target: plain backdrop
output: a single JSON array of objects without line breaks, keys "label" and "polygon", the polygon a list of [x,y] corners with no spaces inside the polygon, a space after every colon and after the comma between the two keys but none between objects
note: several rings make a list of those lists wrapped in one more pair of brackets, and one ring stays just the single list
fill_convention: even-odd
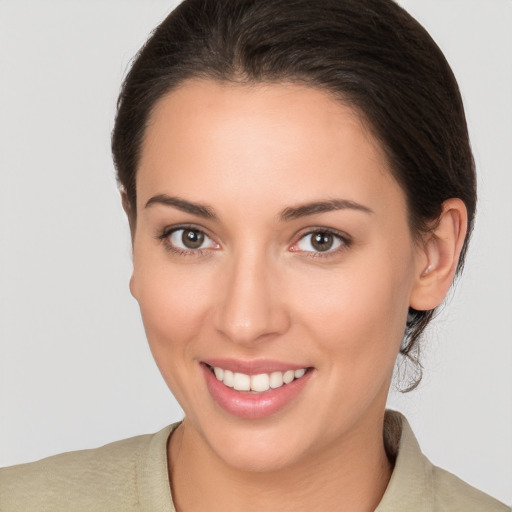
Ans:
[{"label": "plain backdrop", "polygon": [[[0,466],[29,461],[60,452],[100,445],[121,438],[155,431],[183,415],[163,382],[148,350],[136,303],[128,293],[131,265],[129,232],[118,198],[109,147],[117,93],[129,62],[151,30],[177,2],[158,0],[0,0]],[[512,503],[512,28],[512,2],[508,0],[401,0],[401,4],[423,23],[444,51],[458,78],[465,102],[479,177],[479,204],[477,224],[464,275],[427,337],[423,358],[425,374],[421,388],[405,396],[392,392],[389,403],[407,414],[422,447],[432,461],[505,502]]]}]

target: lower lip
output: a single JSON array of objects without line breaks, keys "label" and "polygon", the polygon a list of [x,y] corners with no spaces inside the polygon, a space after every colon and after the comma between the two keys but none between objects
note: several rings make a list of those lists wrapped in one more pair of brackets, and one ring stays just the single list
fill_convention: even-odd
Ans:
[{"label": "lower lip", "polygon": [[280,387],[276,389],[270,389],[266,392],[256,393],[237,391],[225,385],[217,379],[207,365],[201,363],[201,367],[205,376],[207,386],[210,393],[216,402],[227,412],[238,417],[248,419],[258,419],[267,417],[277,412],[293,401],[306,385],[311,375],[311,370],[308,370],[304,376]]}]

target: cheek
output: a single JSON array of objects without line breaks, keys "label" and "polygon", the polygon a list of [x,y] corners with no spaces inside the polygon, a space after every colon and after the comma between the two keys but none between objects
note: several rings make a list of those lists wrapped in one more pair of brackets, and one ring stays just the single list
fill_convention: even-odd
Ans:
[{"label": "cheek", "polygon": [[148,340],[157,363],[162,368],[166,360],[175,357],[177,353],[183,353],[187,351],[188,341],[198,338],[205,323],[204,319],[208,309],[209,295],[209,279],[203,279],[194,265],[170,265],[169,262],[154,259],[140,258],[134,260],[134,285],[136,298],[139,304]]},{"label": "cheek", "polygon": [[155,361],[167,385],[184,410],[190,410],[189,403],[191,396],[200,394],[200,390],[193,388],[198,379],[191,379],[191,375],[197,375],[198,370],[194,350],[197,341],[204,337],[209,298],[209,282],[188,267],[172,266],[166,262],[150,261],[134,260],[134,283],[149,346]]},{"label": "cheek", "polygon": [[301,312],[296,315],[312,337],[322,345],[326,354],[350,362],[351,371],[380,367],[384,364],[388,366],[394,363],[403,335],[408,308],[409,294],[409,285],[408,272],[391,266],[380,265],[374,264],[346,266],[332,273],[317,274],[315,281],[304,283],[301,287],[302,300],[300,302]]}]

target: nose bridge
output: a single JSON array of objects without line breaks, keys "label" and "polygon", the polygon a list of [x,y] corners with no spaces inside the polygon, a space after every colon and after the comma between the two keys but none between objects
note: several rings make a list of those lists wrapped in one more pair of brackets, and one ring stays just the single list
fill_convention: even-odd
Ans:
[{"label": "nose bridge", "polygon": [[288,326],[288,315],[283,301],[277,296],[279,288],[279,269],[269,261],[268,255],[261,251],[245,251],[233,256],[222,283],[224,287],[221,293],[222,298],[216,313],[216,328],[234,342],[242,344],[252,344],[266,337],[284,332]]}]

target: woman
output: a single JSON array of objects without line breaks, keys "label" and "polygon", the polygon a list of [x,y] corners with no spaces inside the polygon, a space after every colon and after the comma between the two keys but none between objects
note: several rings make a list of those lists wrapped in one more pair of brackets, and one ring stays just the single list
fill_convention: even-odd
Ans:
[{"label": "woman", "polygon": [[166,381],[185,411],[185,421],[153,436],[132,439],[91,452],[64,456],[4,472],[5,510],[22,502],[48,506],[118,509],[183,510],[293,509],[400,510],[506,510],[502,505],[433,466],[421,454],[404,417],[383,411],[397,353],[416,364],[420,336],[462,265],[475,211],[475,181],[462,104],[453,76],[437,47],[415,22],[391,2],[186,2],[161,24],[137,58],[122,88],[113,138],[114,157],[133,239],[134,270],[130,289],[140,305],[150,347]]}]

